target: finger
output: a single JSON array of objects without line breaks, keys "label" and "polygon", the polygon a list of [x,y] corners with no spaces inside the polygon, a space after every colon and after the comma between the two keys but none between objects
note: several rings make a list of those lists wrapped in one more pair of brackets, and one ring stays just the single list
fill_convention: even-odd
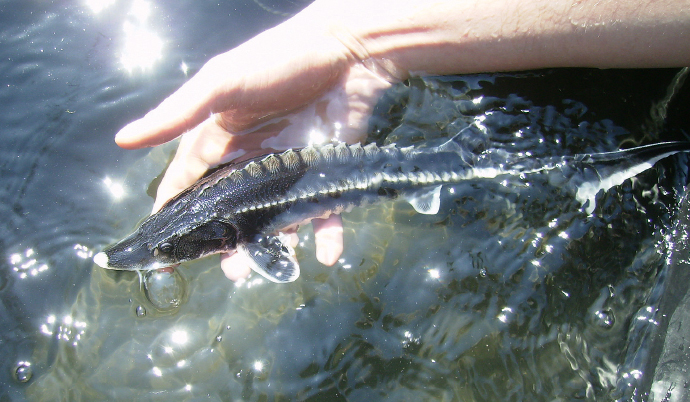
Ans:
[{"label": "finger", "polygon": [[290,238],[290,245],[293,249],[297,246],[299,242],[299,238],[297,233],[296,230],[294,231],[290,231],[286,233]]},{"label": "finger", "polygon": [[156,193],[156,198],[152,209],[152,213],[156,212],[169,200],[189,186],[201,177],[208,168],[209,165],[197,157],[193,157],[189,155],[183,155],[185,156],[175,157],[168,167],[160,183]]},{"label": "finger", "polygon": [[221,254],[221,268],[227,278],[233,281],[237,281],[241,279],[245,279],[249,276],[251,269],[246,256],[242,253],[234,252],[230,254]]},{"label": "finger", "polygon": [[134,149],[162,144],[175,138],[206,120],[214,112],[215,106],[222,99],[222,104],[231,104],[228,100],[233,97],[234,92],[229,90],[233,86],[226,83],[223,91],[218,90],[218,77],[227,75],[227,71],[221,76],[218,71],[223,69],[213,60],[208,63],[191,79],[165,100],[157,107],[142,118],[127,125],[116,134],[115,141],[119,146],[129,149]]},{"label": "finger", "polygon": [[342,253],[344,248],[343,243],[343,229],[341,215],[333,214],[325,219],[313,219],[312,222],[315,234],[316,256],[318,261],[325,265],[330,266],[334,265]]},{"label": "finger", "polygon": [[[165,173],[158,188],[153,210],[155,212],[168,200],[197,181],[211,167],[221,164],[232,146],[233,136],[215,125],[213,119],[209,119],[193,130],[183,136],[175,156]],[[238,150],[235,155],[242,152]]]}]

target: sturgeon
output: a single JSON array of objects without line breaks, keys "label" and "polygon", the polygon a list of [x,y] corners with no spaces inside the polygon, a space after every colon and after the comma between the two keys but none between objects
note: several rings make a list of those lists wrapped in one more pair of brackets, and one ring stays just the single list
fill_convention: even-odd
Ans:
[{"label": "sturgeon", "polygon": [[404,197],[418,213],[436,215],[440,206],[441,186],[466,180],[542,172],[559,168],[581,178],[568,181],[575,183],[578,199],[593,210],[594,196],[602,189],[606,190],[651,167],[659,160],[676,153],[690,150],[690,142],[667,142],[611,152],[540,158],[519,157],[497,150],[474,153],[463,148],[452,138],[438,147],[422,148],[338,143],[294,149],[223,166],[213,171],[170,200],[156,213],[144,220],[132,234],[96,255],[93,262],[104,268],[118,270],[149,270],[165,267],[217,253],[236,250],[247,255],[253,270],[270,280],[279,283],[291,282],[298,278],[300,271],[292,247],[281,240],[280,230],[314,218],[342,212],[357,206]]}]

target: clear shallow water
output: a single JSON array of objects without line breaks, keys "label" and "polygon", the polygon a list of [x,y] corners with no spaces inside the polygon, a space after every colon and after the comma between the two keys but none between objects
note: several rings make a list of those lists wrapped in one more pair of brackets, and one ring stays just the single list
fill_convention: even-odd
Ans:
[{"label": "clear shallow water", "polygon": [[[137,275],[100,270],[89,259],[100,247],[125,235],[150,210],[149,185],[165,166],[174,145],[151,151],[127,152],[115,148],[111,137],[122,124],[137,117],[184,80],[182,61],[193,71],[209,57],[276,23],[279,15],[252,4],[226,4],[191,13],[203,6],[180,3],[176,8],[154,7],[149,21],[167,41],[166,50],[150,71],[127,72],[120,59],[129,2],[95,13],[83,3],[36,10],[21,2],[3,5],[3,41],[12,45],[3,50],[2,133],[2,245],[0,376],[2,397],[11,400],[469,400],[600,400],[641,397],[650,340],[657,327],[656,307],[664,291],[668,240],[685,177],[686,157],[670,159],[598,198],[594,214],[587,215],[555,174],[462,183],[445,189],[440,215],[419,216],[404,202],[357,209],[345,216],[347,248],[336,268],[321,267],[315,260],[310,230],[300,231],[302,276],[293,284],[277,285],[253,277],[238,286],[225,280],[214,257],[181,267],[172,281],[163,274],[140,281]],[[470,125],[474,127],[460,142],[476,150],[498,148],[540,156],[615,149],[620,146],[680,138],[684,123],[672,115],[664,125],[649,112],[663,98],[676,71],[612,72],[574,70],[413,81],[390,90],[380,103],[371,128],[371,141],[430,146]],[[214,38],[228,23],[232,17],[234,38]]]}]

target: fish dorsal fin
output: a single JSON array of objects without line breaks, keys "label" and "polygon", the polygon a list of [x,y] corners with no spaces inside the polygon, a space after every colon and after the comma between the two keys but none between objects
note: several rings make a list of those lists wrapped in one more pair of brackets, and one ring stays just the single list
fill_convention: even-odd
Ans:
[{"label": "fish dorsal fin", "polygon": [[415,191],[406,197],[407,200],[418,213],[432,215],[438,213],[440,206],[440,193],[442,186],[440,185],[429,189],[428,188]]},{"label": "fish dorsal fin", "polygon": [[280,236],[268,235],[257,235],[253,241],[244,244],[239,248],[249,258],[251,268],[259,274],[273,282],[280,283],[285,283],[292,282],[298,278],[300,273],[299,265],[295,257],[293,248],[285,242],[281,241]]}]

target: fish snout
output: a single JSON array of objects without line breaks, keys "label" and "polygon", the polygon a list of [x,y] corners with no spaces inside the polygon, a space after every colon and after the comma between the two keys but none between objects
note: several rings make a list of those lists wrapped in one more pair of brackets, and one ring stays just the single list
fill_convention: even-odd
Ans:
[{"label": "fish snout", "polygon": [[156,253],[152,251],[146,242],[142,242],[140,238],[134,234],[96,254],[93,259],[94,263],[99,266],[106,269],[121,270],[146,270],[164,267],[171,264],[165,264],[156,257]]}]

